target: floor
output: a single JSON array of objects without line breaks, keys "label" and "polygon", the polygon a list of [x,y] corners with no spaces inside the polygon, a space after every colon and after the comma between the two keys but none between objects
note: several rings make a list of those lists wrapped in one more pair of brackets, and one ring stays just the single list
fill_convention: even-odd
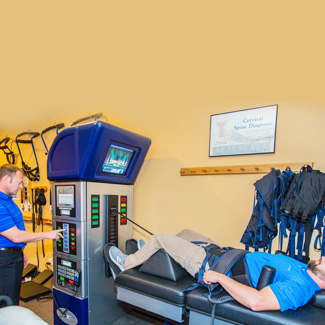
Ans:
[{"label": "floor", "polygon": [[43,319],[46,322],[51,325],[54,325],[53,316],[53,300],[51,299],[43,299],[38,301],[37,299],[34,299],[27,302],[20,301],[19,305],[23,307],[27,308],[31,310],[37,315]]},{"label": "floor", "polygon": [[[31,310],[40,317],[46,322],[50,325],[54,325],[53,314],[53,300],[44,298],[40,300],[34,299],[27,302],[20,301],[20,305]],[[157,325],[161,325],[168,324],[163,321],[154,318],[136,311],[131,311],[130,313],[110,324],[113,325],[127,325],[125,324],[133,325],[131,324],[138,325],[148,325],[152,324]]]}]

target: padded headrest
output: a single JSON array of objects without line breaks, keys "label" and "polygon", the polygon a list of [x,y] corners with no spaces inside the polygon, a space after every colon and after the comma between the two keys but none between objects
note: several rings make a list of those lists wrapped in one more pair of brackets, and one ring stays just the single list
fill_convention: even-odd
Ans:
[{"label": "padded headrest", "polygon": [[145,273],[158,276],[169,280],[176,281],[188,274],[186,270],[183,268],[174,260],[162,249],[160,249],[153,255],[140,267],[139,271]]},{"label": "padded headrest", "polygon": [[313,297],[313,306],[319,307],[321,308],[325,308],[325,290],[321,290],[321,291],[315,293]]}]

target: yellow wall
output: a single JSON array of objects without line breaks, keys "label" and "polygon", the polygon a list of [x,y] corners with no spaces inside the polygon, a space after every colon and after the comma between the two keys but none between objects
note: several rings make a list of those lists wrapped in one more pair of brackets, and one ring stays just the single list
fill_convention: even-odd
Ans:
[{"label": "yellow wall", "polygon": [[[150,137],[153,142],[135,186],[135,221],[155,233],[162,232],[176,233],[183,228],[191,228],[216,239],[220,244],[241,247],[239,241],[251,214],[253,202],[254,182],[262,175],[248,175],[181,177],[179,171],[184,167],[310,161],[315,161],[315,168],[325,171],[323,147],[323,134],[325,115],[323,82],[325,73],[323,37],[325,5],[323,1],[139,1],[57,1],[52,3],[41,1],[1,2],[0,7],[1,52],[0,103],[2,115],[0,122],[0,136],[14,138],[18,133],[29,130],[40,132],[51,124],[63,122],[68,126],[76,119],[100,111],[110,123]],[[264,106],[278,104],[276,150],[274,154],[209,158],[209,123],[211,114]],[[41,183],[46,184],[46,159],[43,145],[38,137],[36,143],[41,169]],[[136,231],[135,238],[143,237],[144,233]],[[48,142],[54,140],[49,133]]]}]

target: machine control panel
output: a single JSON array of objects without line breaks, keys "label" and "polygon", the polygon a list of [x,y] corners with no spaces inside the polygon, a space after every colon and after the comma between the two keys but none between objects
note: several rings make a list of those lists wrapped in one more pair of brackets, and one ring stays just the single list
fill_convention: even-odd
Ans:
[{"label": "machine control panel", "polygon": [[127,223],[127,196],[121,196],[120,199],[120,213],[121,211],[120,218],[120,225],[126,225]]},{"label": "machine control panel", "polygon": [[61,233],[63,234],[63,239],[58,240],[56,243],[56,247],[58,252],[61,252],[69,254],[76,255],[77,253],[77,240],[76,235],[77,237],[76,230],[76,224],[71,223],[59,222],[57,220],[56,225],[56,229],[65,229],[65,231]]},{"label": "machine control panel", "polygon": [[76,216],[76,209],[75,194],[76,188],[75,190],[75,185],[71,184],[72,185],[65,184],[63,185],[56,185],[55,188],[55,202],[56,202],[54,211],[56,216],[69,217],[75,218]]},{"label": "machine control panel", "polygon": [[99,228],[100,226],[100,196],[98,195],[91,195],[91,228]]},{"label": "machine control panel", "polygon": [[77,270],[76,263],[76,262],[65,259],[62,258],[57,256],[57,284],[60,286],[65,287],[69,289],[75,290],[77,289],[75,288],[80,286],[80,270]]}]

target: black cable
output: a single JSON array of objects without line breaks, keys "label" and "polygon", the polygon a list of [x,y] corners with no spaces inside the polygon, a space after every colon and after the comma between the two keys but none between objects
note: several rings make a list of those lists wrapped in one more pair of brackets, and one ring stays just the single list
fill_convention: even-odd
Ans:
[{"label": "black cable", "polygon": [[37,264],[37,270],[39,267],[39,261],[38,246],[38,240],[36,243],[36,250]]},{"label": "black cable", "polygon": [[216,306],[223,303],[234,300],[234,298],[229,295],[226,291],[224,291],[218,295],[214,300],[212,297],[212,293],[211,288],[212,290],[212,285],[208,285],[209,294],[208,297],[207,296],[209,302],[213,304],[212,313],[211,311],[210,325],[214,325],[215,313]]},{"label": "black cable", "polygon": [[213,307],[212,309],[210,321],[210,325],[214,325],[215,313],[216,306],[217,304],[212,302],[211,299],[211,293],[212,295],[211,289],[211,285],[208,285],[209,294],[208,299],[210,303],[213,303]]},{"label": "black cable", "polygon": [[61,314],[61,316],[57,315],[60,317],[58,318],[64,317],[69,310],[69,309],[71,306],[77,293],[77,290],[75,291],[73,296],[69,296],[71,297],[70,300],[72,300],[68,303],[68,307],[66,307],[66,309],[62,312],[60,307],[59,307],[54,294],[53,290],[53,286],[51,286],[51,290],[54,303],[57,309]]},{"label": "black cable", "polygon": [[111,208],[111,212],[115,212],[114,211],[116,212],[124,218],[126,219],[137,226],[151,235],[154,236],[154,234],[150,232],[130,219],[125,215],[121,213],[115,208]]},{"label": "black cable", "polygon": [[[43,258],[45,258],[45,253],[44,244],[44,240],[42,240],[42,246]],[[42,222],[42,232],[44,232],[44,226],[43,219]],[[40,218],[42,219],[42,217]],[[41,207],[40,208],[41,210]]]},{"label": "black cable", "polygon": [[53,270],[48,266],[51,265],[48,261],[46,264],[45,262],[45,268],[49,271],[53,272]]},{"label": "black cable", "polygon": [[53,296],[51,293],[47,295],[43,295],[37,298],[37,301],[40,302],[46,302],[50,300],[53,300]]}]

